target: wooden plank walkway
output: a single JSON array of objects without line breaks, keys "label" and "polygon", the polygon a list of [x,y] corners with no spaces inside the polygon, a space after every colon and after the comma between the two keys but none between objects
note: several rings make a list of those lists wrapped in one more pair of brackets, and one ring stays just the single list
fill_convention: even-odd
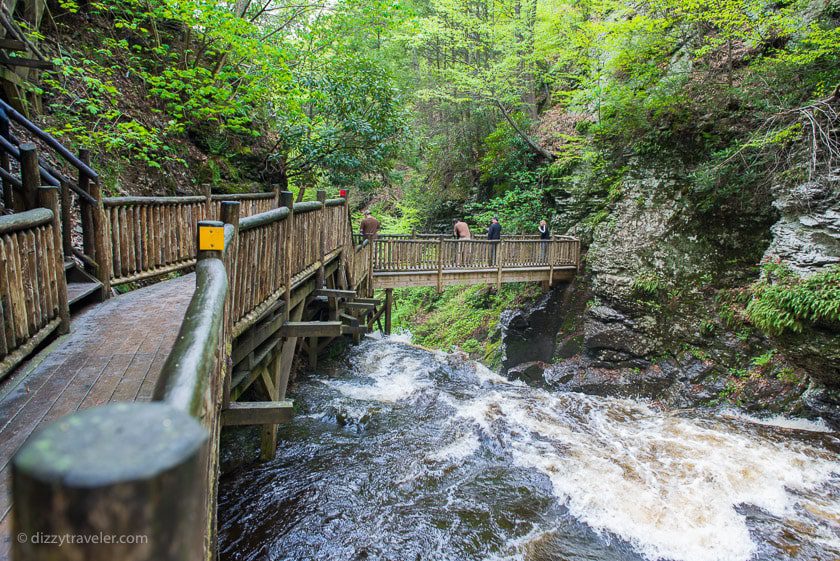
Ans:
[{"label": "wooden plank walkway", "polygon": [[111,299],[87,309],[73,320],[71,333],[53,344],[0,386],[0,561],[9,560],[11,544],[10,460],[19,447],[37,429],[77,410],[115,401],[148,400],[179,329],[195,287],[195,277],[191,274],[183,277],[149,286]]}]

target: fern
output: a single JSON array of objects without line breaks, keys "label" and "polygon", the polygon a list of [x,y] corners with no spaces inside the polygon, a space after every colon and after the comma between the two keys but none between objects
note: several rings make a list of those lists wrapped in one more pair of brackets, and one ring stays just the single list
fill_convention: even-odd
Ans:
[{"label": "fern", "polygon": [[761,278],[751,288],[752,297],[745,308],[749,321],[759,329],[770,335],[779,335],[787,331],[799,333],[809,324],[822,323],[840,323],[840,267],[831,267],[822,272],[803,279],[797,276],[783,265],[773,263],[765,265]]}]

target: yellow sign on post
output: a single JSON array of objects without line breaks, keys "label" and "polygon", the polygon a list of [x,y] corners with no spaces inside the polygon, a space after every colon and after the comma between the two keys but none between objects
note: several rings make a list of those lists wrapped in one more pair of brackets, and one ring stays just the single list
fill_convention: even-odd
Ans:
[{"label": "yellow sign on post", "polygon": [[224,227],[203,226],[199,228],[199,250],[206,251],[220,251],[224,250]]}]

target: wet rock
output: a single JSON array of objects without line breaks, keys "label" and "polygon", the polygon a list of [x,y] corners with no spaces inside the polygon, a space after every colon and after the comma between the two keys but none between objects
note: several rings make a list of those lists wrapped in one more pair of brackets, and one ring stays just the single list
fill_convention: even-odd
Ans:
[{"label": "wet rock", "polygon": [[781,214],[781,218],[771,229],[773,239],[763,256],[765,260],[779,259],[790,266],[793,270],[803,275],[810,274],[828,265],[840,263],[840,177],[821,177],[818,180],[806,183],[788,191],[777,188],[777,199],[773,204]]},{"label": "wet rock", "polygon": [[503,313],[500,321],[502,349],[502,372],[506,372],[517,365],[529,362],[550,360],[555,350],[556,336],[563,319],[561,311],[566,285],[558,285],[544,295],[534,305],[521,310],[510,310]]},{"label": "wet rock", "polygon": [[674,374],[655,365],[648,368],[606,368],[598,367],[584,357],[577,358],[549,366],[544,372],[545,382],[553,388],[563,391],[571,391],[597,395],[625,397],[642,397],[656,399],[665,397],[674,380]]},{"label": "wet rock", "polygon": [[584,345],[587,355],[592,359],[595,366],[604,367],[616,366],[621,367],[644,367],[650,363],[644,358],[654,351],[656,343],[654,338],[646,333],[646,327],[643,323],[635,321],[618,310],[603,305],[592,308],[588,313],[584,329]]},{"label": "wet rock", "polygon": [[812,383],[808,389],[802,395],[802,401],[811,414],[822,418],[828,422],[836,429],[840,430],[840,391],[836,390],[831,390],[818,383]]},{"label": "wet rock", "polygon": [[533,361],[514,366],[507,371],[508,378],[516,380],[522,380],[533,385],[541,385],[544,381],[544,371],[550,365],[541,361]]}]

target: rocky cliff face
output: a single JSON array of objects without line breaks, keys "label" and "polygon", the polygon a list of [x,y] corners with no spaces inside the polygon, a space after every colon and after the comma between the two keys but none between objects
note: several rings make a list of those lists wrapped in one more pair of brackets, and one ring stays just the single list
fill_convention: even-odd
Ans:
[{"label": "rocky cliff face", "polygon": [[771,228],[773,238],[765,253],[765,260],[780,259],[801,275],[812,274],[829,265],[840,264],[840,174],[803,184],[790,191],[777,190],[774,206],[781,214],[779,221]]},{"label": "rocky cliff face", "polygon": [[[508,374],[572,391],[655,398],[680,407],[712,404],[723,401],[738,387],[740,403],[743,407],[802,413],[812,412],[840,420],[834,393],[827,391],[816,373],[822,367],[804,357],[817,357],[815,343],[791,337],[785,353],[801,375],[779,376],[767,366],[752,367],[756,357],[779,345],[757,333],[744,330],[736,332],[724,325],[716,312],[715,295],[721,287],[748,283],[755,278],[762,254],[787,261],[802,275],[840,261],[840,190],[835,179],[805,184],[786,194],[776,193],[773,205],[757,203],[754,208],[718,209],[709,218],[695,214],[678,179],[661,179],[654,174],[624,182],[622,199],[596,231],[586,258],[587,275],[580,280],[592,291],[576,316],[561,304],[555,323],[548,317],[555,309],[545,301],[513,315],[502,333],[503,348],[509,349],[503,365]],[[561,356],[545,359],[545,333],[538,335],[540,353],[521,353],[531,333],[561,325],[554,348],[563,348],[563,341],[578,337],[581,343],[574,357]],[[817,347],[832,361],[825,343],[840,353],[840,337],[834,333],[834,341],[819,341]]]}]

